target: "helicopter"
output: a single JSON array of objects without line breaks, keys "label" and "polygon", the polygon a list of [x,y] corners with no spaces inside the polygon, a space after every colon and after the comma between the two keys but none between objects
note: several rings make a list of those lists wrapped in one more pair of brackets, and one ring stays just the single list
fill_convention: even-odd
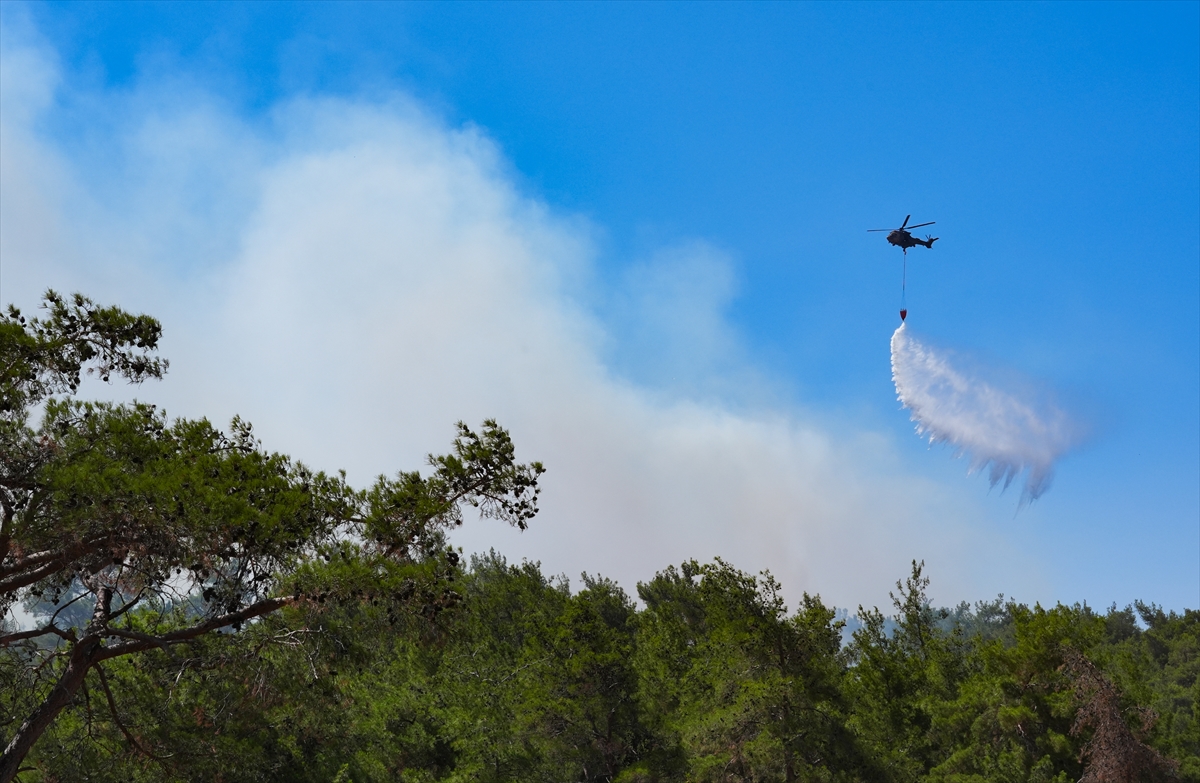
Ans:
[{"label": "helicopter", "polygon": [[921,245],[931,249],[933,242],[937,241],[938,237],[930,237],[929,235],[923,240],[913,237],[908,230],[935,224],[935,221],[908,226],[908,221],[912,215],[907,215],[901,227],[894,229],[872,229],[867,232],[879,232],[886,231],[890,232],[886,238],[890,244],[901,247],[905,255],[909,248]]}]

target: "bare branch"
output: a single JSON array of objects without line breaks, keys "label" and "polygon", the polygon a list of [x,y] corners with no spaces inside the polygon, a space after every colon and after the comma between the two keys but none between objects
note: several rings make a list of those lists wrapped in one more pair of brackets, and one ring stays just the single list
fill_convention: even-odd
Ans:
[{"label": "bare branch", "polygon": [[[98,655],[97,660],[104,660],[157,647],[185,642],[220,628],[243,623],[249,620],[275,611],[296,601],[289,597],[262,600],[239,611],[222,615],[187,628],[180,629],[158,636],[144,636],[125,643],[108,646]],[[105,633],[116,636],[128,636],[134,632],[111,629]]]},{"label": "bare branch", "polygon": [[9,566],[0,568],[0,573],[7,574],[14,574],[24,569],[50,561],[73,559],[93,549],[99,544],[108,540],[112,537],[110,533],[106,533],[88,538],[77,542],[73,545],[62,548],[55,548],[33,553],[17,559]]},{"label": "bare branch", "polygon": [[11,539],[12,529],[12,522],[14,515],[14,511],[5,498],[0,495],[0,506],[2,506],[3,516],[0,522],[0,564],[8,554]]},{"label": "bare branch", "polygon": [[0,647],[5,647],[20,641],[50,634],[57,635],[65,640],[73,642],[76,640],[73,632],[69,631],[65,631],[52,624],[40,628],[8,634],[0,636]]},{"label": "bare branch", "polygon": [[[17,560],[8,567],[0,566],[0,575],[4,575],[5,579],[0,579],[0,595],[25,587],[63,569],[83,556],[98,551],[99,545],[111,539],[111,535],[103,535],[82,541],[73,546],[58,550],[47,550]],[[31,571],[24,570],[33,567]]]},{"label": "bare branch", "polygon": [[158,637],[134,631],[130,629],[122,629],[110,628],[105,631],[105,636],[123,638],[145,642],[151,645],[151,647],[160,647],[169,657],[174,658],[170,648],[170,644]]},{"label": "bare branch", "polygon": [[[30,572],[12,575],[6,579],[0,580],[0,595],[14,592],[20,588],[25,587],[61,570],[65,567],[68,561],[64,558],[58,558]],[[6,569],[9,573],[13,573],[13,569]]]},{"label": "bare branch", "polygon": [[85,592],[76,597],[57,609],[51,617],[47,625],[50,627],[54,626],[57,618],[60,613],[76,602],[88,595],[89,594]]},{"label": "bare branch", "polygon": [[145,593],[144,589],[130,601],[125,603],[122,607],[111,614],[110,620],[115,619],[126,613],[141,601]]},{"label": "bare branch", "polygon": [[146,750],[137,740],[127,728],[120,719],[115,701],[110,689],[104,669],[98,663],[93,666],[97,673],[114,722],[128,741],[141,753],[150,758],[161,761],[173,756],[173,753],[163,757],[158,756]]}]

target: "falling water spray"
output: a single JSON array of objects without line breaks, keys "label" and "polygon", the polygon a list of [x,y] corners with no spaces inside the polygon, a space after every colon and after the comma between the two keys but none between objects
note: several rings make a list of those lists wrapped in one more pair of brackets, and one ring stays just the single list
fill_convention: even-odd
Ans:
[{"label": "falling water spray", "polygon": [[892,373],[900,403],[910,412],[918,433],[933,443],[945,443],[970,462],[970,473],[987,471],[991,484],[1007,488],[1018,476],[1027,471],[1020,505],[1036,500],[1050,488],[1055,461],[1079,441],[1079,426],[1047,397],[1026,389],[1007,388],[952,365],[950,357],[913,338],[904,322],[891,338]]}]

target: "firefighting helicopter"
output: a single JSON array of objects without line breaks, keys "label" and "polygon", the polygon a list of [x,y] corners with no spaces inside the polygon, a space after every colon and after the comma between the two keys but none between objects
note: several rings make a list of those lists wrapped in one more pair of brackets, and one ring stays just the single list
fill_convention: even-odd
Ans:
[{"label": "firefighting helicopter", "polygon": [[925,241],[911,236],[910,230],[924,226],[933,225],[935,221],[909,226],[910,213],[905,219],[901,226],[895,229],[872,229],[867,232],[877,232],[888,231],[887,240],[892,245],[901,247],[904,255],[904,261],[902,269],[902,291],[900,311],[900,316],[903,323],[907,315],[906,296],[906,263],[907,249],[920,245],[931,249],[933,244],[938,238],[927,235]]},{"label": "firefighting helicopter", "polygon": [[887,240],[892,245],[900,247],[906,256],[907,249],[920,245],[931,248],[933,243],[939,238],[928,236],[923,240],[913,237],[908,230],[935,224],[935,221],[908,226],[908,221],[912,215],[907,215],[901,227],[894,229],[872,229],[867,232],[877,232],[888,231]]}]

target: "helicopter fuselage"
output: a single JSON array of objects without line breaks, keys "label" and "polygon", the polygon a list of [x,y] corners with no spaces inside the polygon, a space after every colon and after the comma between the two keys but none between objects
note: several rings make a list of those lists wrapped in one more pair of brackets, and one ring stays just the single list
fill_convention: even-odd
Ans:
[{"label": "helicopter fuselage", "polygon": [[890,244],[900,247],[904,250],[920,245],[931,248],[933,242],[937,238],[932,238],[925,240],[918,239],[912,236],[907,230],[897,229],[890,232],[886,238]]},{"label": "helicopter fuselage", "polygon": [[934,225],[934,221],[916,224],[909,226],[908,222],[912,215],[908,215],[900,227],[896,229],[869,229],[868,233],[888,231],[886,238],[888,242],[894,246],[901,247],[906,255],[908,249],[917,245],[922,245],[928,248],[932,248],[932,244],[939,238],[927,236],[925,240],[915,238],[910,234],[911,229]]}]

